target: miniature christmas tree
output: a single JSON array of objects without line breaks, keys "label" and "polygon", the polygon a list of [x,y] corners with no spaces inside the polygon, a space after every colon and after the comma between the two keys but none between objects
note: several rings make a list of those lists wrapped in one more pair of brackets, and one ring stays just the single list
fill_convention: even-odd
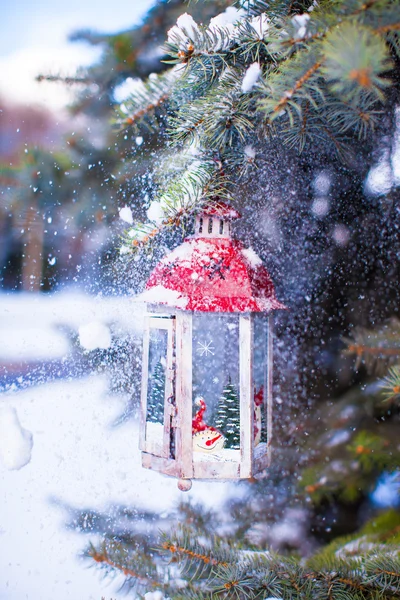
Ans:
[{"label": "miniature christmas tree", "polygon": [[163,423],[164,415],[164,406],[165,384],[165,373],[161,361],[159,361],[154,370],[151,384],[150,393],[148,397],[147,416],[147,421],[155,423]]},{"label": "miniature christmas tree", "polygon": [[226,439],[225,448],[240,449],[240,407],[239,398],[237,393],[229,378],[228,382],[223,391],[216,414],[215,425],[218,430],[222,431]]}]

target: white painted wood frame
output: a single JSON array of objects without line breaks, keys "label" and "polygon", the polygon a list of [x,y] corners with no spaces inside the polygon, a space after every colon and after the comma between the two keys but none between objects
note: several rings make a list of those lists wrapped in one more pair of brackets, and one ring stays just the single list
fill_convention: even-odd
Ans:
[{"label": "white painted wood frame", "polygon": [[[174,375],[175,371],[174,356],[175,318],[170,315],[165,316],[157,315],[147,315],[144,334],[143,349],[143,365],[142,378],[141,401],[140,434],[140,449],[145,452],[158,456],[165,459],[170,459],[170,439],[171,417],[174,417],[175,406],[170,402],[174,392]],[[164,413],[162,437],[162,442],[159,444],[154,441],[147,438],[147,426],[146,422],[147,412],[148,381],[150,334],[151,329],[159,329],[167,331],[167,348],[165,389],[164,398]]]},{"label": "white painted wood frame", "polygon": [[240,460],[240,478],[250,478],[253,474],[252,469],[254,446],[253,423],[254,408],[253,377],[253,343],[254,327],[253,316],[249,314],[240,315],[239,322],[239,354],[240,376],[240,451],[241,455]]},{"label": "white painted wood frame", "polygon": [[143,346],[142,355],[142,367],[141,390],[141,406],[139,428],[139,447],[141,451],[145,451],[146,445],[145,446],[146,426],[147,405],[148,383],[149,350],[149,335],[148,316],[144,316]]},{"label": "white painted wood frame", "polygon": [[222,480],[227,479],[239,479],[241,476],[240,471],[241,467],[239,462],[219,462],[197,461],[193,463],[193,477],[200,479],[218,479]]},{"label": "white painted wood frame", "polygon": [[193,478],[193,453],[192,430],[192,335],[193,329],[192,316],[192,312],[177,311],[176,318],[176,402],[177,416],[176,439],[176,456],[179,461],[181,470],[180,477],[185,478]]},{"label": "white painted wood frame", "polygon": [[271,461],[273,428],[273,348],[274,326],[273,316],[271,314],[268,318],[267,366],[267,439],[268,457],[267,466],[270,466]]},{"label": "white painted wood frame", "polygon": [[267,443],[261,443],[254,448],[253,463],[253,475],[263,472],[269,465],[269,446],[268,442],[270,434],[270,427],[271,415],[268,408],[269,406],[270,391],[268,386],[271,378],[270,373],[270,367],[269,356],[270,352],[269,347],[269,318],[265,315],[263,315],[262,330],[262,339],[264,363],[263,364],[263,388],[265,391],[263,401],[264,422],[267,430]]},{"label": "white painted wood frame", "polygon": [[142,452],[142,467],[150,469],[162,473],[166,475],[178,478],[181,476],[181,471],[180,466],[177,460],[163,458],[146,452]]}]

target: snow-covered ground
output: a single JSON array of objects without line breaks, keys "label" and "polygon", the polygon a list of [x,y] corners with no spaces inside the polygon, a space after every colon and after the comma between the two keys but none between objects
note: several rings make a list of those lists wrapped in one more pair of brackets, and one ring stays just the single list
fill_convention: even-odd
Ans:
[{"label": "snow-covered ground", "polygon": [[[0,464],[0,600],[71,600],[101,600],[102,596],[118,600],[126,597],[118,592],[118,581],[102,580],[97,570],[87,568],[88,563],[78,557],[91,538],[63,527],[68,517],[62,505],[106,511],[113,504],[154,510],[161,514],[174,506],[182,496],[174,480],[141,468],[137,424],[131,420],[117,427],[112,425],[125,406],[126,398],[110,394],[106,376],[91,375],[75,380],[60,380],[30,387],[24,390],[11,390],[0,395],[0,405],[15,408],[22,427],[33,435],[32,457],[29,463],[18,470],[7,470],[5,464]],[[55,324],[69,323],[76,328],[88,321],[117,322],[132,327],[131,307],[123,300],[105,300],[72,296],[56,296],[0,296],[0,322],[3,339],[10,336],[16,339],[32,327],[39,329],[37,342],[44,358],[54,356],[52,348],[40,346],[49,338],[39,332],[51,332]],[[224,484],[195,482],[191,491],[184,496],[214,506],[222,503],[231,487]],[[17,360],[16,342],[8,355],[3,349],[2,360]],[[26,358],[37,356],[36,351],[24,353]],[[212,501],[208,492],[212,484]]]},{"label": "snow-covered ground", "polygon": [[0,361],[13,362],[56,359],[64,357],[69,351],[68,339],[62,327],[78,332],[80,327],[97,322],[118,327],[127,331],[136,332],[140,329],[144,306],[127,297],[102,297],[69,292],[49,295],[29,294],[0,294]]}]

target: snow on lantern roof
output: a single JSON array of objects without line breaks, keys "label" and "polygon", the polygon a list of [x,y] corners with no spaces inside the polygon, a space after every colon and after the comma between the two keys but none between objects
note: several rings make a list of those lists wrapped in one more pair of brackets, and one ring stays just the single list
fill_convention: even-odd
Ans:
[{"label": "snow on lantern roof", "polygon": [[255,252],[250,248],[246,249],[239,241],[228,238],[195,236],[187,239],[178,247],[161,260],[150,275],[145,290],[137,299],[148,302],[190,311],[213,312],[266,312],[287,308],[277,300],[273,284],[268,272]]},{"label": "snow on lantern roof", "polygon": [[219,217],[225,219],[233,219],[240,218],[241,214],[233,208],[226,203],[220,200],[214,200],[207,204],[199,211],[199,215],[212,216]]}]

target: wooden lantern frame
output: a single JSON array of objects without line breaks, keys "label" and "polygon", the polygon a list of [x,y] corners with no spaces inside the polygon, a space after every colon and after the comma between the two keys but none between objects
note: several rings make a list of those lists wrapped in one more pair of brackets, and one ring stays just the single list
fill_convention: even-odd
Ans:
[{"label": "wooden lantern frame", "polygon": [[[273,384],[273,320],[270,314],[262,313],[267,321],[267,339],[265,339],[266,361],[264,367],[264,412],[266,419],[267,441],[254,445],[254,389],[253,374],[254,352],[254,318],[261,313],[236,313],[239,321],[239,377],[240,415],[240,459],[236,462],[194,460],[192,433],[192,413],[193,409],[192,376],[193,361],[192,352],[193,328],[193,314],[207,314],[167,307],[152,306],[145,318],[143,345],[143,359],[140,430],[140,448],[142,452],[142,466],[179,479],[248,479],[264,471],[269,465],[271,460]],[[150,332],[153,328],[167,331],[167,348],[163,430],[161,444],[148,438],[146,425],[149,370]],[[221,315],[234,313],[218,313]]]}]

